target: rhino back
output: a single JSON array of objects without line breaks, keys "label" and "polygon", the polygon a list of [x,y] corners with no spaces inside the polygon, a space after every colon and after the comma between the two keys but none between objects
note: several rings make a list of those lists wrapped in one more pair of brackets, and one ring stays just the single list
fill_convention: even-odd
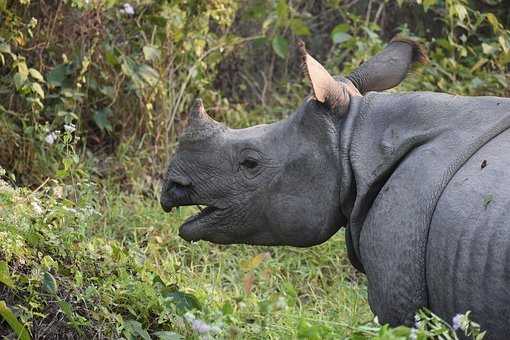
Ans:
[{"label": "rhino back", "polygon": [[474,319],[488,330],[489,338],[498,339],[507,338],[510,334],[510,130],[507,130],[494,138],[471,157],[453,177],[440,198],[431,222],[427,248],[426,273],[430,308],[448,321],[453,315],[471,310]]},{"label": "rhino back", "polygon": [[427,246],[435,241],[428,240],[429,229],[438,201],[447,186],[469,159],[494,138],[510,128],[510,100],[496,97],[465,97],[431,93],[386,94],[372,93],[365,96],[360,105],[359,113],[353,112],[350,151],[343,173],[348,173],[352,168],[352,181],[355,185],[355,200],[351,210],[343,208],[350,217],[348,226],[353,257],[359,260],[368,277],[368,295],[371,308],[381,321],[393,325],[413,323],[416,309],[430,307],[427,280]]}]

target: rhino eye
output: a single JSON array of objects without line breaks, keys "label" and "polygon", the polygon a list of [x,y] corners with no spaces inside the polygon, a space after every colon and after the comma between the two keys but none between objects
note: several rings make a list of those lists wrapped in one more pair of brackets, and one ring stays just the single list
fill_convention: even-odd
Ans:
[{"label": "rhino eye", "polygon": [[249,169],[253,169],[257,167],[258,166],[258,162],[256,160],[249,158],[248,158],[244,160],[239,164],[245,168]]}]

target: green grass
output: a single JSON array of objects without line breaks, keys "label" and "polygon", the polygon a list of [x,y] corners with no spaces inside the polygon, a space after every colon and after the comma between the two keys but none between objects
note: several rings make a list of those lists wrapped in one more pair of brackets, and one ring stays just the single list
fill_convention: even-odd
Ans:
[{"label": "green grass", "polygon": [[[202,242],[189,244],[178,237],[178,226],[195,208],[180,209],[165,215],[155,198],[125,193],[115,189],[105,190],[94,184],[83,180],[74,187],[49,181],[36,192],[23,189],[15,189],[0,181],[0,302],[5,301],[10,316],[15,315],[14,323],[25,325],[33,337],[124,337],[130,339],[163,339],[198,338],[205,335],[217,338],[277,339],[298,338],[366,338],[377,336],[382,339],[405,339],[411,334],[408,328],[391,329],[375,324],[367,303],[365,277],[356,272],[347,260],[342,231],[320,246],[304,249],[285,247],[223,246]],[[10,326],[0,318],[0,336],[26,335],[26,330]],[[441,332],[450,331],[442,325]],[[200,329],[210,331],[200,335]]]},{"label": "green grass", "polygon": [[[66,188],[56,185],[46,187],[37,194],[22,190],[14,190],[3,184],[0,193],[0,252],[11,267],[11,275],[16,284],[13,289],[1,287],[1,296],[36,333],[45,331],[38,328],[38,319],[48,317],[59,319],[59,301],[66,301],[74,306],[75,323],[83,321],[81,326],[67,326],[71,331],[88,333],[98,326],[97,334],[116,335],[127,320],[138,320],[150,333],[161,330],[172,330],[184,335],[192,335],[192,330],[185,318],[178,315],[189,312],[163,296],[170,290],[191,294],[199,301],[200,309],[190,310],[196,317],[219,327],[225,337],[241,334],[245,337],[279,338],[293,336],[314,326],[337,336],[348,336],[358,326],[374,319],[367,306],[364,278],[355,272],[347,260],[342,232],[323,245],[306,249],[215,245],[206,242],[188,243],[178,237],[178,226],[195,208],[182,209],[165,215],[156,199],[110,192],[105,197],[98,197],[84,189],[76,204],[64,197],[56,198]],[[48,273],[57,281],[56,292],[45,291],[44,273]],[[23,303],[28,300],[33,301],[29,306]],[[64,323],[71,323],[67,315]],[[67,195],[75,196],[71,189]]]}]

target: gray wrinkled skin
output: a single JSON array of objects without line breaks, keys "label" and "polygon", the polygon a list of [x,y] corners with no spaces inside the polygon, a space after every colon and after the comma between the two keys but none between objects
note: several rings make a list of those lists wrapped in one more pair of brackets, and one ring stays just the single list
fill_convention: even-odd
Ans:
[{"label": "gray wrinkled skin", "polygon": [[[348,109],[337,111],[313,99],[308,100],[285,120],[272,124],[237,130],[227,128],[203,115],[190,123],[188,138],[184,135],[171,162],[161,197],[161,204],[167,212],[176,206],[200,204],[209,206],[203,212],[184,223],[179,233],[185,240],[205,240],[222,244],[240,243],[273,245],[310,246],[324,242],[345,225],[349,257],[354,266],[367,274],[370,307],[383,323],[413,325],[416,310],[424,306],[448,321],[456,314],[471,310],[473,318],[488,332],[488,339],[506,339],[510,331],[510,100],[496,97],[466,97],[424,92],[392,94],[369,92],[363,96],[350,96]],[[379,72],[376,80],[364,79],[361,93],[370,88],[384,89],[397,84],[380,85],[377,79],[389,79]],[[407,50],[401,62],[406,71],[413,60]],[[370,74],[370,69],[365,66],[359,74]],[[203,135],[195,132],[205,130],[215,132]],[[392,46],[402,49],[401,43]]]}]

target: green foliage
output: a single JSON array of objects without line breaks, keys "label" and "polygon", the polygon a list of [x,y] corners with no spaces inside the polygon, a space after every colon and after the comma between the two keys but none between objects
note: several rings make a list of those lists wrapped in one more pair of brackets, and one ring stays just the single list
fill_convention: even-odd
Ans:
[{"label": "green foliage", "polygon": [[[302,101],[309,89],[301,74],[294,46],[297,38],[305,40],[310,51],[334,73],[347,74],[383,48],[386,42],[397,33],[419,39],[429,51],[430,64],[416,68],[397,90],[427,90],[472,95],[508,95],[510,52],[509,10],[502,1],[434,0],[315,1],[143,0],[127,3],[116,0],[93,1],[77,0],[50,1],[0,0],[0,166],[0,177],[11,183],[0,181],[0,336],[54,338],[63,332],[79,338],[94,337],[141,339],[223,338],[392,339],[458,338],[448,323],[425,311],[418,313],[415,328],[379,326],[368,308],[365,281],[348,263],[342,233],[321,246],[305,249],[187,244],[178,238],[176,228],[195,208],[180,209],[172,215],[163,214],[156,201],[161,173],[175,144],[175,135],[182,129],[188,105],[195,96],[202,96],[210,114],[236,128],[279,120]],[[466,314],[458,317],[459,331],[479,340],[485,334]],[[10,184],[30,185],[33,191]]]}]

